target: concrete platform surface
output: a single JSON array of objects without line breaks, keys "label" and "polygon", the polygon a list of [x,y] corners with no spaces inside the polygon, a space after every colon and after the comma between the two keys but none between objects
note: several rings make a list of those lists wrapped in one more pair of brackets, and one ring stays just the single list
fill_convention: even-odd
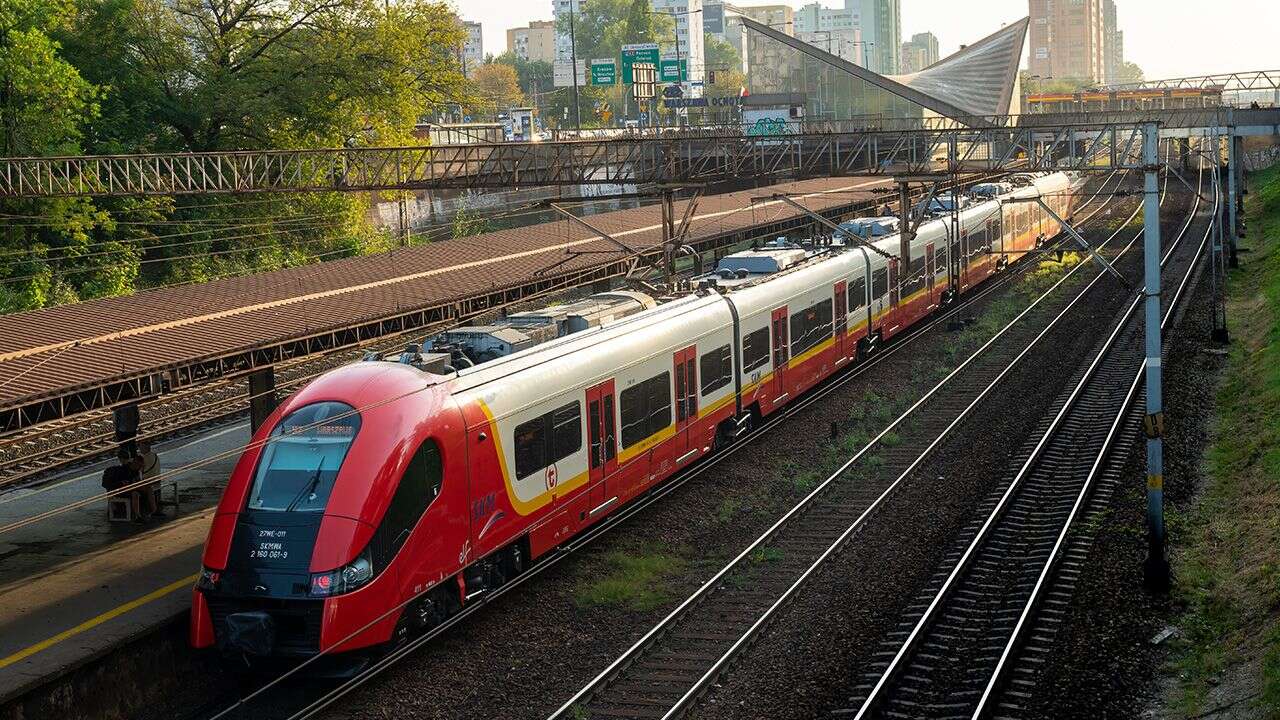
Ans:
[{"label": "concrete platform surface", "polygon": [[[177,477],[183,506],[177,518],[169,508],[167,521],[141,524],[107,522],[105,503],[94,503],[0,535],[0,703],[13,699],[168,623],[187,609],[213,507],[237,458],[233,454]],[[0,526],[100,493],[100,480],[103,464],[69,473],[39,486],[0,494]],[[157,445],[163,469],[177,467],[242,446],[249,438],[247,424],[241,423],[194,437]]]}]

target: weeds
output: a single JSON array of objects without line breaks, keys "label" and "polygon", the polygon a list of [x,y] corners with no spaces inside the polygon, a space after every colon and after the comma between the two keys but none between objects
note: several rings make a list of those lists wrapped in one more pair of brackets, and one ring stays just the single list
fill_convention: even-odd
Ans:
[{"label": "weeds", "polygon": [[604,577],[585,579],[580,582],[574,594],[576,603],[581,607],[612,606],[626,606],[633,610],[642,612],[655,609],[668,599],[670,594],[668,589],[662,586],[662,581],[681,570],[685,564],[683,559],[663,551],[647,550],[637,554],[620,551],[612,551],[605,557],[610,569]]}]

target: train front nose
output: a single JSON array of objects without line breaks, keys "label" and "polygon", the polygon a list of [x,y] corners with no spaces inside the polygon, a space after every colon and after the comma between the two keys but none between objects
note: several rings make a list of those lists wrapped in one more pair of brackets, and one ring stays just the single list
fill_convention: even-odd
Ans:
[{"label": "train front nose", "polygon": [[261,656],[311,654],[319,651],[324,600],[312,594],[309,568],[322,517],[315,513],[288,513],[265,511],[247,511],[238,518],[231,544],[226,568],[218,574],[216,581],[202,590],[218,645],[223,649]]}]

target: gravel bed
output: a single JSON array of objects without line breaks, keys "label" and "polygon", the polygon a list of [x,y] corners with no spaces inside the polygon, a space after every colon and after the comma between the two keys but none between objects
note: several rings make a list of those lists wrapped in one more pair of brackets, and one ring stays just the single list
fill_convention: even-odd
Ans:
[{"label": "gravel bed", "polygon": [[[1133,480],[1117,489],[1099,527],[1053,652],[1060,661],[1045,669],[1031,703],[1034,718],[1139,718],[1160,698],[1159,669],[1167,648],[1151,641],[1174,619],[1168,598],[1153,595],[1144,589],[1142,568],[1146,553],[1145,441],[1139,440],[1128,452],[1124,476]],[[1202,277],[1167,348],[1164,381],[1167,433],[1164,444],[1166,520],[1170,523],[1171,545],[1177,542],[1176,514],[1191,504],[1201,476],[1201,453],[1209,440],[1217,385],[1227,358],[1205,351],[1212,348],[1208,277]]]},{"label": "gravel bed", "polygon": [[[992,492],[995,482],[1010,475],[1009,458],[1043,419],[1074,369],[1086,361],[1113,322],[1128,291],[1113,283],[1103,283],[1091,293],[1090,301],[1071,315],[1022,362],[862,529],[854,542],[824,567],[720,685],[704,699],[694,718],[811,718],[847,704],[850,689],[859,683],[887,633],[895,629],[907,606],[915,601],[959,532],[969,523],[975,507]],[[1171,228],[1184,222],[1186,204],[1176,195],[1165,215]],[[1120,262],[1132,278],[1140,263],[1139,251]],[[929,438],[910,438],[910,430],[903,434],[905,446],[922,446]],[[1074,294],[1069,282],[1059,293],[1059,307]]]}]

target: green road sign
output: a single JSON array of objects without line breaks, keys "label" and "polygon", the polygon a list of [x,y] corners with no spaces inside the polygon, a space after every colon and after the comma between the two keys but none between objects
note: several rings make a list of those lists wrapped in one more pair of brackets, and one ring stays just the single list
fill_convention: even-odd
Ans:
[{"label": "green road sign", "polygon": [[660,53],[657,43],[626,44],[621,49],[622,72],[622,83],[629,84],[634,82],[632,68],[635,63],[650,63],[657,67],[660,60]]},{"label": "green road sign", "polygon": [[617,83],[617,65],[616,61],[610,58],[592,59],[590,65],[590,84],[594,86],[601,85],[613,85]]},{"label": "green road sign", "polygon": [[659,82],[683,82],[688,80],[688,64],[686,58],[681,57],[678,62],[678,71],[677,68],[677,61],[675,57],[661,58],[659,69]]}]

